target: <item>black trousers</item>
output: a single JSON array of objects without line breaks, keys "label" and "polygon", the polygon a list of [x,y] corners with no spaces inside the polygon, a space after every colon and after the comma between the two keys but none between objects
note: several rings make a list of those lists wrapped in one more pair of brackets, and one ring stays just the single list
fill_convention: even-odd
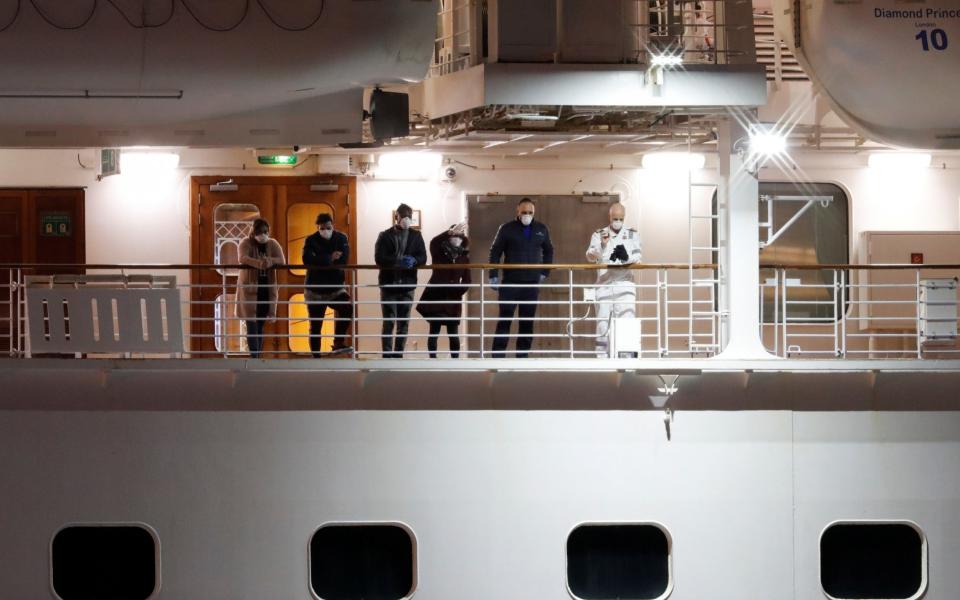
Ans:
[{"label": "black trousers", "polygon": [[266,285],[259,285],[257,291],[256,315],[254,319],[245,320],[247,332],[246,333],[249,352],[252,358],[260,358],[264,344],[264,329],[270,308],[269,289]]},{"label": "black trousers", "polygon": [[534,318],[536,313],[539,288],[533,283],[529,287],[520,288],[508,287],[501,287],[499,294],[499,317],[492,349],[494,358],[504,358],[509,339],[510,329],[515,312],[519,312],[518,335],[516,345],[516,358],[527,358],[533,341]]},{"label": "black trousers", "polygon": [[320,357],[321,336],[323,321],[328,308],[332,308],[335,314],[333,351],[347,347],[348,332],[353,315],[353,310],[350,296],[343,290],[341,293],[327,300],[316,302],[308,300],[307,305],[310,322],[310,332],[309,343],[311,351],[314,357]]},{"label": "black trousers", "polygon": [[409,324],[409,318],[413,304],[414,290],[399,290],[388,288],[381,288],[382,328],[382,354],[384,358],[402,358],[404,350]]},{"label": "black trousers", "polygon": [[459,357],[460,345],[460,341],[458,332],[459,326],[459,322],[455,320],[429,320],[429,335],[427,344],[430,358],[436,358],[438,341],[439,336],[442,328],[445,327],[447,331],[449,345],[451,357],[455,359]]}]

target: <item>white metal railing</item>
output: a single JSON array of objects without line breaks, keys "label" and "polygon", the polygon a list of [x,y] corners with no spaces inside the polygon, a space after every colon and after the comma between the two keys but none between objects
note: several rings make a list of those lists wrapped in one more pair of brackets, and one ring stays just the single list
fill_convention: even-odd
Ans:
[{"label": "white metal railing", "polygon": [[[377,280],[378,266],[345,266],[345,286],[313,286],[313,291],[336,291],[342,287],[348,295],[330,299],[320,333],[314,338],[321,356],[351,356],[361,359],[383,357],[384,317],[381,289],[414,288],[410,299],[403,302],[411,311],[392,321],[408,325],[403,357],[424,358],[431,356],[429,322],[418,313],[417,306],[456,305],[462,314],[444,320],[456,323],[460,359],[481,359],[499,356],[493,345],[499,338],[509,341],[505,357],[516,353],[518,315],[512,317],[510,334],[497,334],[501,304],[536,305],[530,358],[597,358],[611,355],[598,350],[602,337],[597,326],[612,322],[598,316],[598,308],[615,303],[633,308],[633,321],[618,322],[623,332],[616,337],[616,348],[629,347],[631,353],[618,355],[641,358],[710,356],[720,349],[689,348],[690,330],[710,336],[717,326],[706,327],[698,315],[690,315],[689,265],[636,265],[608,268],[630,270],[634,280],[618,290],[629,298],[608,296],[609,286],[596,284],[599,265],[497,265],[498,269],[549,269],[552,275],[541,284],[502,284],[494,289],[485,277],[492,265],[438,265],[419,268],[421,281],[412,286],[379,286]],[[100,357],[208,357],[249,356],[250,341],[264,341],[263,358],[311,357],[308,303],[304,296],[303,265],[277,265],[277,313],[259,336],[247,329],[247,323],[237,317],[237,274],[247,266],[215,265],[0,265],[0,347],[6,346],[11,356],[30,356],[29,335],[43,336],[42,344],[34,344],[32,356],[50,355]],[[433,270],[468,269],[475,284],[433,284],[424,281]],[[141,290],[161,288],[175,291],[180,310],[156,310]],[[467,289],[461,299],[423,300],[424,290]],[[437,338],[437,356],[450,357],[449,332],[445,327]],[[505,301],[503,292],[537,289],[538,298]],[[29,290],[48,287],[57,293],[34,294],[33,313],[28,315]],[[170,331],[183,338],[182,353],[170,349]],[[336,322],[348,322],[345,339],[336,338]],[[154,342],[165,348],[162,354],[143,351]],[[65,306],[36,309],[51,298]],[[167,322],[170,316],[183,320],[180,327]],[[162,332],[163,339],[149,339],[148,332]],[[338,317],[337,308],[348,308],[348,316]],[[334,346],[348,346],[350,350],[333,353]],[[125,335],[137,343],[125,347]],[[715,265],[697,265],[710,270]],[[131,291],[125,297],[118,290]]]},{"label": "white metal railing", "polygon": [[785,358],[916,359],[939,358],[960,358],[960,344],[958,340],[957,293],[960,265],[869,265],[832,265],[820,267],[807,266],[766,268],[761,270],[761,334],[768,351]]}]

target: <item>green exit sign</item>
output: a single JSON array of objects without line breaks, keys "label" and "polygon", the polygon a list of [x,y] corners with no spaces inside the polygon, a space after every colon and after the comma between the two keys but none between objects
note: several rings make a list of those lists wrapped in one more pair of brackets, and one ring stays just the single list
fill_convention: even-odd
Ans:
[{"label": "green exit sign", "polygon": [[295,165],[297,161],[296,155],[262,155],[257,157],[259,165]]}]

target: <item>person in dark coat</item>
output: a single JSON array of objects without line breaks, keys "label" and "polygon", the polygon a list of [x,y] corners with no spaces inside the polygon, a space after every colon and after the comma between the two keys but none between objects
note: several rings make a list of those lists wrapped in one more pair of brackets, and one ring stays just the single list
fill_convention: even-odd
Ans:
[{"label": "person in dark coat", "polygon": [[310,322],[310,334],[309,341],[311,352],[314,357],[320,357],[322,323],[329,306],[335,312],[333,353],[346,353],[352,350],[347,337],[353,314],[352,301],[345,287],[345,274],[343,269],[336,268],[312,269],[308,267],[332,267],[348,264],[350,251],[348,239],[344,233],[334,230],[333,217],[327,213],[322,213],[317,216],[316,224],[318,230],[305,239],[302,255],[303,264],[308,266],[305,287],[305,295]]},{"label": "person in dark coat", "polygon": [[[549,269],[503,269],[502,288],[498,269],[490,271],[490,287],[499,293],[499,315],[492,349],[494,358],[503,358],[509,341],[510,329],[515,312],[519,312],[519,322],[516,349],[516,358],[527,358],[533,341],[534,318],[536,313],[540,285],[549,275]],[[535,204],[530,198],[522,198],[518,204],[516,218],[500,226],[490,250],[489,263],[500,264],[502,259],[504,264],[553,264],[554,250],[547,225],[534,220]]]},{"label": "person in dark coat", "polygon": [[[441,329],[446,327],[451,357],[455,359],[459,357],[460,343],[458,330],[462,313],[462,299],[472,281],[469,268],[434,270],[416,309],[429,323],[428,349],[430,358],[436,358],[438,339]],[[430,255],[434,265],[469,264],[469,243],[462,226],[455,226],[433,238],[430,243]]]},{"label": "person in dark coat", "polygon": [[382,316],[382,353],[384,358],[402,358],[406,340],[415,289],[417,284],[417,266],[426,264],[427,260],[425,244],[421,232],[411,228],[413,212],[411,207],[402,203],[396,210],[395,225],[379,234],[375,246],[375,263],[381,267],[378,277],[380,289]]},{"label": "person in dark coat", "polygon": [[252,358],[261,358],[266,338],[264,331],[267,322],[273,323],[276,319],[279,291],[276,266],[286,263],[280,244],[270,236],[270,225],[266,220],[259,218],[254,221],[249,235],[239,244],[239,263],[252,268],[240,270],[238,279],[236,312],[238,318],[243,319],[246,325],[248,349]]}]

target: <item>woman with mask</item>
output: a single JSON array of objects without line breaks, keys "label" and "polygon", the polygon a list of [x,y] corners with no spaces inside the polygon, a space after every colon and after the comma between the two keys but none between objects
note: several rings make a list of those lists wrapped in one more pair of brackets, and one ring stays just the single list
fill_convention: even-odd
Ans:
[{"label": "woman with mask", "polygon": [[[426,289],[421,296],[417,311],[429,322],[428,352],[431,358],[436,358],[438,340],[442,327],[447,329],[451,358],[459,358],[460,342],[458,331],[462,313],[462,299],[472,281],[469,269],[445,269],[433,271]],[[453,226],[430,241],[430,253],[434,265],[441,264],[449,265],[462,264],[469,264],[469,245],[465,230],[465,226],[462,224]]]},{"label": "woman with mask", "polygon": [[258,218],[253,223],[250,235],[241,242],[239,248],[239,259],[241,264],[249,267],[239,271],[236,311],[237,317],[246,321],[248,348],[252,358],[260,358],[264,344],[264,327],[267,321],[274,322],[277,315],[278,287],[275,266],[285,264],[285,259],[280,244],[269,236],[270,226],[266,220]]}]

